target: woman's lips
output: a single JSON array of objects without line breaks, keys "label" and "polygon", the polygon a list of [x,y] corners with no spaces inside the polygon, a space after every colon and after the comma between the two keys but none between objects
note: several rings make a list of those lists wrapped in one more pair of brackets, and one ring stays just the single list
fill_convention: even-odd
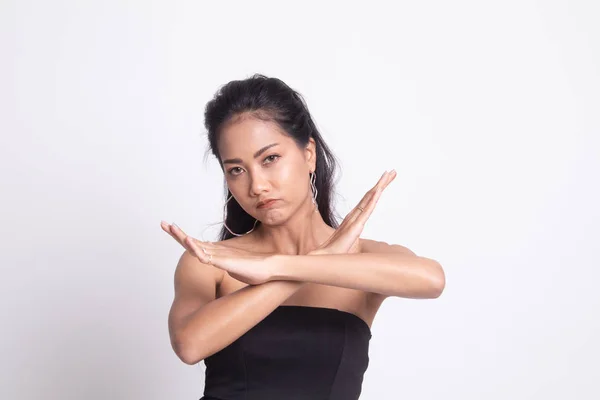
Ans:
[{"label": "woman's lips", "polygon": [[268,201],[264,203],[263,203],[256,208],[270,208],[274,203],[278,201],[277,199],[273,199]]}]

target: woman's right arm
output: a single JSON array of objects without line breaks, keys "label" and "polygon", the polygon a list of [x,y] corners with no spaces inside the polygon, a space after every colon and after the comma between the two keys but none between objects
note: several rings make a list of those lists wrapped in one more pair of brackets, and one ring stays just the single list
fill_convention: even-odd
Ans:
[{"label": "woman's right arm", "polygon": [[196,257],[186,250],[181,257],[175,271],[175,296],[169,315],[169,331],[172,347],[179,358],[187,364],[192,365],[221,350],[233,342],[261,321],[306,283],[305,282],[287,281],[271,281],[258,285],[248,286],[220,298],[216,299],[216,290],[224,272],[210,265],[204,264]]}]

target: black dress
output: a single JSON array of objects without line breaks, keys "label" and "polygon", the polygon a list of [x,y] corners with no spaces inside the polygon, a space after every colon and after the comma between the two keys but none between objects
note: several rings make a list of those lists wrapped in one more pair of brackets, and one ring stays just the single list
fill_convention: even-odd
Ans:
[{"label": "black dress", "polygon": [[239,338],[228,346],[204,360],[206,367],[204,396],[199,400],[354,400],[359,398],[364,375],[369,363],[368,353],[371,330],[365,321],[351,313],[330,308],[302,306],[279,306],[270,314]]}]

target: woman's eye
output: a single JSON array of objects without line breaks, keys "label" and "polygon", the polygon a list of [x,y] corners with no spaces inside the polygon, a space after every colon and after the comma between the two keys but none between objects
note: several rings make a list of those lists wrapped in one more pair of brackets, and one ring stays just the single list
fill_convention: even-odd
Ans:
[{"label": "woman's eye", "polygon": [[[243,171],[244,170],[240,167],[232,167],[232,168],[228,170],[228,173],[233,176],[235,176],[240,175]],[[270,164],[276,161],[280,156],[276,154],[274,154],[266,157],[263,162],[266,164]]]},{"label": "woman's eye", "polygon": [[273,155],[267,156],[265,159],[265,161],[269,161],[266,163],[271,163],[273,162],[281,156],[275,154]]}]

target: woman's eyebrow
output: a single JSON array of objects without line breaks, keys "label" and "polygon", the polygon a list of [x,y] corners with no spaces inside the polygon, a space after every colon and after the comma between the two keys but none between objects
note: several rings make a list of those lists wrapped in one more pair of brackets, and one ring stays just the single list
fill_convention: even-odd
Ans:
[{"label": "woman's eyebrow", "polygon": [[[254,153],[253,157],[256,158],[258,157],[265,152],[265,151],[274,146],[279,145],[279,143],[273,143],[266,146],[265,146],[256,152]],[[239,158],[235,158],[231,159],[223,160],[223,164],[234,163],[242,163],[242,160]]]}]

